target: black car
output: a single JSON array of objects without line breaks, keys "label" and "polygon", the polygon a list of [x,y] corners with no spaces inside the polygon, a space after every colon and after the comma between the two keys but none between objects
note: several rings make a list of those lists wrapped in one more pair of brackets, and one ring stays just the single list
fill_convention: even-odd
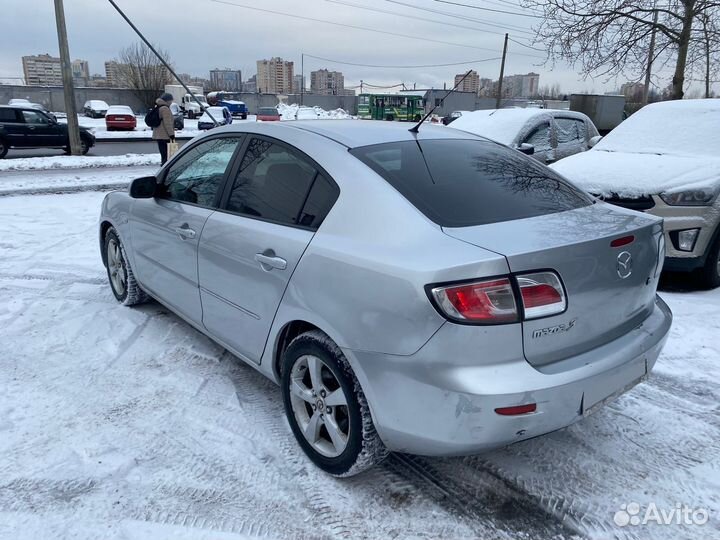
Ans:
[{"label": "black car", "polygon": [[175,102],[170,105],[170,109],[173,116],[174,122],[174,130],[184,130],[184,114],[182,110]]},{"label": "black car", "polygon": [[[60,124],[53,116],[32,107],[0,106],[0,159],[7,154],[9,148],[62,148],[69,152],[68,128],[66,124]],[[80,126],[80,134],[83,156],[95,143],[95,136],[86,128]]]}]

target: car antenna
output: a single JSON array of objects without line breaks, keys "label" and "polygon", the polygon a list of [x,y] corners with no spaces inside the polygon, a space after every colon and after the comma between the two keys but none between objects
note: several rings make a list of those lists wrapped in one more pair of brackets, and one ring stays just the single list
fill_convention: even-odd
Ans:
[{"label": "car antenna", "polygon": [[472,70],[469,70],[441,99],[438,102],[437,100],[435,105],[416,125],[409,129],[410,132],[417,134],[421,125],[426,121],[439,106],[443,104],[444,100],[452,93],[456,90],[459,85],[472,73]]}]

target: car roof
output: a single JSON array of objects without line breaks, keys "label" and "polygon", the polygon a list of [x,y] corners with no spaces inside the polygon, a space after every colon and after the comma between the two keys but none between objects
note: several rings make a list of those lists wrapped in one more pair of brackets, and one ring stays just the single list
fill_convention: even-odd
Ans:
[{"label": "car roof", "polygon": [[350,148],[393,142],[435,139],[483,139],[475,135],[457,130],[450,130],[443,126],[437,126],[429,124],[423,124],[416,136],[408,130],[415,124],[410,122],[394,122],[363,120],[314,120],[300,121],[293,120],[284,122],[264,123],[259,123],[248,129],[248,124],[233,124],[224,130],[229,131],[251,131],[281,137],[284,130],[300,130],[318,135]]}]

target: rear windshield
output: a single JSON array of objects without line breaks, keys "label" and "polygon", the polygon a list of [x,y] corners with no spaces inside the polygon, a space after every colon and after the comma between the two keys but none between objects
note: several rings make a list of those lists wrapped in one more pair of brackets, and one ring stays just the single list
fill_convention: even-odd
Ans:
[{"label": "rear windshield", "polygon": [[447,227],[460,227],[486,224],[526,218],[574,209],[592,204],[592,200],[588,195],[571,185],[550,169],[516,151],[490,141],[448,139],[396,142],[356,148],[349,151],[380,175],[429,218],[437,224]]},{"label": "rear windshield", "polygon": [[271,108],[260,108],[258,112],[262,115],[279,115],[279,114],[276,108],[275,108],[269,107]]}]

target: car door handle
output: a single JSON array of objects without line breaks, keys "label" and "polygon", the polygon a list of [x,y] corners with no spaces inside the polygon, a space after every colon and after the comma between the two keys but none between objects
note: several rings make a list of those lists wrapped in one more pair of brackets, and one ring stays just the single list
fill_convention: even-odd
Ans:
[{"label": "car door handle", "polygon": [[174,230],[181,238],[186,239],[193,239],[196,235],[196,231],[190,228],[186,225],[179,227],[175,228]]},{"label": "car door handle", "polygon": [[263,270],[269,271],[274,268],[281,270],[285,270],[287,266],[287,261],[280,257],[263,253],[257,253],[255,256],[255,260],[260,263]]}]

